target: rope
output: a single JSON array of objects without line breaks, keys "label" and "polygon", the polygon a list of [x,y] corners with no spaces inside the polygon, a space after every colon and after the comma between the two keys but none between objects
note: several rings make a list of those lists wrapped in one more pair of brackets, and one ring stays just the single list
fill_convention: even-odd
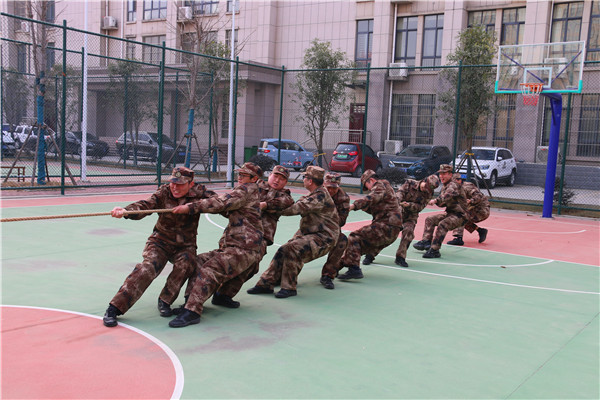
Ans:
[{"label": "rope", "polygon": [[[38,216],[30,217],[26,217],[4,218],[0,219],[0,222],[8,222],[27,221],[36,220],[57,219],[72,218],[87,217],[96,216],[111,215],[111,212],[100,212],[96,213],[71,214],[61,215]],[[172,212],[173,209],[154,209],[150,210],[137,210],[129,211],[125,210],[124,215],[148,214],[155,213],[163,213]]]}]

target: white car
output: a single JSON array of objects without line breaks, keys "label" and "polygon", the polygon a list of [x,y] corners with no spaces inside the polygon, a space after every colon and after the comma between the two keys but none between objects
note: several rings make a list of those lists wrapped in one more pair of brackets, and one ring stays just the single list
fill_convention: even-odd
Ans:
[{"label": "white car", "polygon": [[[509,186],[514,186],[517,170],[517,165],[512,153],[509,149],[497,147],[473,147],[472,150],[474,160],[472,160],[472,173],[479,181],[486,180],[488,188],[494,188],[499,181],[503,181]],[[458,171],[465,180],[467,174],[467,158],[465,158],[466,151],[454,161]]]}]

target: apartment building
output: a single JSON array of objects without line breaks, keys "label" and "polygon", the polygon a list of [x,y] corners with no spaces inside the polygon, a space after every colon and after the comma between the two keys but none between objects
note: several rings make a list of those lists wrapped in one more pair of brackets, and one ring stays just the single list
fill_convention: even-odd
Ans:
[{"label": "apartment building", "polygon": [[[292,70],[301,68],[304,53],[313,39],[331,42],[332,48],[341,50],[360,67],[370,65],[373,70],[367,93],[365,85],[353,86],[353,103],[349,105],[347,119],[330,130],[339,133],[362,128],[363,114],[367,112],[368,141],[374,149],[383,151],[385,140],[398,140],[404,145],[417,143],[448,144],[452,142],[453,129],[436,116],[437,97],[441,87],[438,66],[446,66],[446,57],[455,47],[457,34],[469,26],[480,25],[496,34],[499,44],[526,44],[584,40],[586,44],[586,61],[600,61],[600,1],[510,1],[506,0],[484,1],[352,0],[339,1],[181,0],[109,0],[84,2],[83,1],[50,1],[52,13],[47,19],[60,23],[65,19],[68,26],[107,36],[89,41],[88,52],[115,58],[135,58],[145,62],[158,63],[160,53],[157,48],[137,44],[151,44],[187,50],[186,35],[191,33],[190,18],[202,18],[209,22],[215,39],[230,45],[232,39],[237,47],[239,60],[247,64],[240,67],[241,75],[246,81],[243,95],[238,99],[236,129],[236,153],[240,158],[244,147],[256,145],[261,137],[277,136],[279,129],[279,109],[286,109],[289,98],[281,96],[281,69]],[[533,108],[521,105],[520,95],[498,95],[496,112],[488,118],[487,127],[475,137],[475,143],[510,147],[520,161],[535,162],[537,148],[547,144],[549,127],[549,105]],[[572,162],[597,165],[600,155],[600,64],[588,63],[584,69],[584,91],[572,99],[568,159]],[[102,115],[99,97],[92,92],[88,100],[97,113],[88,119],[88,125],[99,135],[105,137],[118,136],[122,131],[117,117]],[[164,116],[165,131],[176,137],[186,129],[186,110],[181,109],[178,116]],[[32,71],[26,48],[17,46],[7,60],[20,70]],[[26,27],[13,20],[14,26],[2,25],[3,37],[19,39],[27,34]],[[304,135],[292,120],[283,118],[282,129],[284,137],[301,139]],[[25,16],[24,1],[7,1],[2,3],[3,13]],[[170,51],[165,61],[167,65],[181,65],[181,56]],[[98,58],[88,66],[99,71],[106,67],[107,59]],[[416,67],[399,72],[385,69],[391,65]],[[166,86],[168,103],[174,103],[174,88]],[[68,47],[79,51],[82,42],[68,40]],[[222,123],[222,137],[227,137],[226,124]],[[259,70],[251,65],[266,66],[272,69]],[[97,92],[102,88],[97,86],[91,90]],[[52,45],[60,48],[57,39]],[[366,70],[358,74],[365,78]]]}]

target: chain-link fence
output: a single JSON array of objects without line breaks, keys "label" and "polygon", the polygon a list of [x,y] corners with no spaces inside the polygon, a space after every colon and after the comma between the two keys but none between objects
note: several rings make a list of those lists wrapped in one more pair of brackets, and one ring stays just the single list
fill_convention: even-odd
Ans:
[{"label": "chain-link fence", "polygon": [[[467,131],[472,130],[472,146],[508,148],[514,159],[514,169],[486,173],[480,183],[496,203],[542,207],[551,116],[549,102],[542,96],[537,106],[523,106],[520,94],[493,95],[493,79],[490,83],[489,109],[470,125],[462,123],[456,103],[463,109],[477,106],[468,103],[470,88],[464,77],[496,70],[494,66],[369,68],[328,70],[291,70],[230,60],[228,45],[206,39],[207,31],[181,35],[180,49],[164,47],[165,36],[146,36],[142,43],[2,14],[2,190],[59,186],[63,192],[73,187],[160,184],[174,165],[190,165],[202,180],[223,181],[228,164],[231,170],[260,151],[261,139],[274,138],[294,141],[314,155],[312,162],[353,175],[367,168],[401,167],[415,177],[436,171],[440,161],[451,162],[469,146]],[[600,207],[600,63],[585,63],[583,93],[563,95],[555,206],[559,211],[580,210],[597,213]],[[406,161],[398,153],[410,146],[430,146],[430,152]],[[362,143],[354,155],[333,156],[339,142]],[[341,80],[343,88],[315,91],[312,84]],[[449,79],[450,74],[464,74],[462,86]],[[45,84],[42,97],[39,83]],[[352,158],[354,165],[343,165]],[[276,154],[280,161],[283,149]]]}]

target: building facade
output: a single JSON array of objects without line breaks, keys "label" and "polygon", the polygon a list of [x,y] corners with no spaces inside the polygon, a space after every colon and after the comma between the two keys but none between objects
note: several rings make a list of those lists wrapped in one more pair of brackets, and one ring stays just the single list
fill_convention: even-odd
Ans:
[{"label": "building facade", "polygon": [[[302,138],[304,134],[291,119],[280,120],[280,109],[287,109],[290,101],[287,96],[281,96],[281,74],[277,70],[293,70],[301,68],[304,54],[313,39],[330,42],[333,48],[341,50],[360,67],[370,66],[373,70],[367,96],[364,85],[353,86],[353,102],[349,106],[346,119],[337,126],[330,126],[333,140],[326,146],[330,150],[337,139],[346,139],[354,129],[361,130],[366,111],[368,143],[376,150],[383,150],[387,140],[401,141],[403,146],[422,143],[437,144],[452,144],[454,129],[437,116],[438,94],[443,89],[439,79],[440,69],[433,68],[447,65],[447,56],[455,49],[457,34],[469,26],[480,25],[495,33],[499,44],[526,44],[584,40],[587,44],[583,94],[574,95],[571,102],[567,160],[574,163],[598,165],[600,153],[600,64],[592,63],[600,60],[600,1],[501,1],[471,1],[349,0],[343,1],[177,0],[108,0],[84,2],[83,1],[50,1],[48,19],[60,24],[64,19],[69,27],[107,35],[90,41],[86,51],[110,58],[98,58],[88,64],[91,73],[105,71],[110,59],[134,59],[154,64],[160,62],[160,50],[144,44],[160,45],[164,42],[167,48],[191,50],[188,39],[193,32],[193,19],[202,19],[214,40],[230,45],[233,37],[239,60],[248,64],[239,68],[246,83],[238,101],[236,121],[236,153],[240,158],[245,147],[255,146],[261,137],[277,137],[281,124],[284,137],[301,140],[310,148],[316,147]],[[535,108],[523,106],[519,95],[497,95],[495,113],[487,118],[486,128],[477,134],[474,144],[503,146],[512,149],[517,159],[535,163],[538,149],[548,143],[550,107],[542,102]],[[89,108],[97,111],[88,117],[88,126],[101,137],[117,137],[124,131],[122,125],[110,110],[103,106],[99,95],[105,82],[90,83]],[[183,108],[164,117],[165,129],[176,141],[186,129],[187,110]],[[12,46],[8,64],[20,71],[32,72],[30,50],[25,46]],[[26,25],[15,21],[13,26],[3,25],[3,37],[19,40],[28,34]],[[2,12],[26,17],[26,1],[4,1]],[[182,54],[168,52],[165,65],[176,66],[182,64]],[[222,139],[227,137],[225,100],[219,119]],[[166,87],[167,102],[172,107],[178,101],[172,83]],[[415,67],[408,70],[387,70],[391,66]],[[82,44],[68,41],[68,46],[78,51]],[[260,71],[251,65],[271,67]],[[59,62],[54,54],[49,62]],[[50,45],[59,47],[56,39]]]}]

